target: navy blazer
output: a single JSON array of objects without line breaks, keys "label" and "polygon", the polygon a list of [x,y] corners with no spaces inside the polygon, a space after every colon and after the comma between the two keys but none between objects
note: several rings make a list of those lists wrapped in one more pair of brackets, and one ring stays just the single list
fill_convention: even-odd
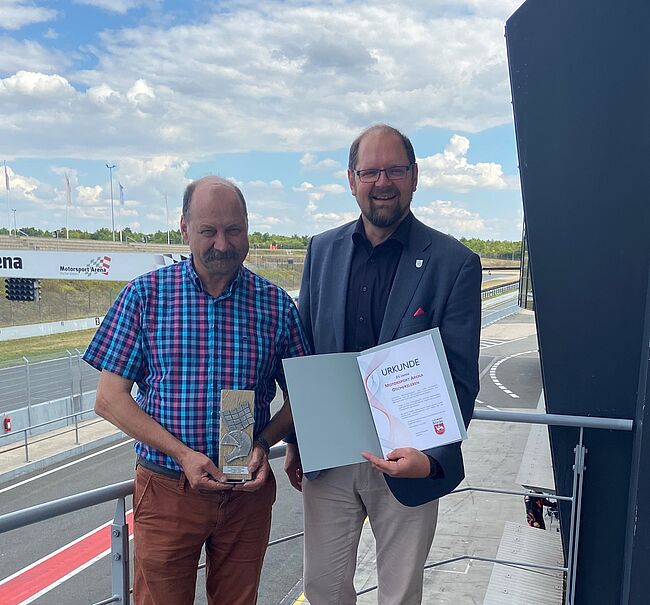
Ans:
[{"label": "navy blazer", "polygon": [[[429,227],[414,218],[411,227],[409,243],[403,250],[389,296],[379,338],[379,344],[439,326],[465,424],[469,425],[479,387],[478,359],[480,332],[480,295],[482,270],[478,256],[456,240]],[[353,222],[312,237],[308,246],[299,297],[299,311],[314,353],[320,354],[344,351],[344,335],[346,296],[353,250],[352,234],[357,224]],[[439,463],[445,475],[441,478],[406,479],[384,476],[392,493],[403,505],[416,506],[441,497],[456,488],[465,476],[460,442],[424,451]],[[425,313],[414,315],[421,308]]]}]

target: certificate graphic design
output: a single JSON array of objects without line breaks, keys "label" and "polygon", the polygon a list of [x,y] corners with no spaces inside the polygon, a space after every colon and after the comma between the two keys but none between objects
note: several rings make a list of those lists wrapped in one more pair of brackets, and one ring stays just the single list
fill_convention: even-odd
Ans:
[{"label": "certificate graphic design", "polygon": [[307,472],[362,462],[361,451],[369,451],[381,457],[398,447],[412,447],[423,450],[462,440],[466,433],[439,331],[435,328],[369,349],[361,353],[342,353],[287,359],[283,362],[303,468]]},{"label": "certificate graphic design", "polygon": [[399,447],[412,447],[423,450],[461,440],[462,436],[431,336],[428,335],[360,355],[357,360],[377,433],[384,456]]}]

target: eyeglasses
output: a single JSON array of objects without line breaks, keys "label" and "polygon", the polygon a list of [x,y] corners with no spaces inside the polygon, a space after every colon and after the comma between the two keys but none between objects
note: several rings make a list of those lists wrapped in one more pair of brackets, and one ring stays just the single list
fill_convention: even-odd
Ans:
[{"label": "eyeglasses", "polygon": [[399,180],[404,179],[411,168],[413,164],[408,165],[398,166],[392,166],[385,169],[370,169],[356,170],[355,173],[361,182],[369,183],[373,183],[378,181],[382,172],[384,172],[389,180]]}]

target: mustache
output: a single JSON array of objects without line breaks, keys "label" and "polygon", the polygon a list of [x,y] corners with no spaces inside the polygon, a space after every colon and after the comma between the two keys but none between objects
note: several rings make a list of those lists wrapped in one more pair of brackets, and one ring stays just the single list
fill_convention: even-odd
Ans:
[{"label": "mustache", "polygon": [[371,195],[398,195],[400,190],[393,185],[388,185],[390,186],[380,187],[374,186],[371,192]]},{"label": "mustache", "polygon": [[205,262],[219,261],[230,260],[239,260],[239,256],[238,252],[233,250],[221,251],[213,250],[209,250],[202,255],[202,260]]}]

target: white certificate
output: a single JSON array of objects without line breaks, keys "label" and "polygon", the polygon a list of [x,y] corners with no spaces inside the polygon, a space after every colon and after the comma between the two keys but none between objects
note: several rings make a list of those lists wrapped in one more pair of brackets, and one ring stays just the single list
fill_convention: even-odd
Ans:
[{"label": "white certificate", "polygon": [[407,341],[371,349],[356,358],[381,447],[384,455],[399,447],[411,447],[424,450],[462,440],[464,436],[464,424],[458,422],[458,418],[431,335],[427,334]]},{"label": "white certificate", "polygon": [[303,468],[307,472],[365,462],[360,452],[369,451],[380,457],[399,447],[412,447],[423,450],[459,441],[467,436],[438,327],[357,353],[326,354],[286,359],[283,362]]}]

